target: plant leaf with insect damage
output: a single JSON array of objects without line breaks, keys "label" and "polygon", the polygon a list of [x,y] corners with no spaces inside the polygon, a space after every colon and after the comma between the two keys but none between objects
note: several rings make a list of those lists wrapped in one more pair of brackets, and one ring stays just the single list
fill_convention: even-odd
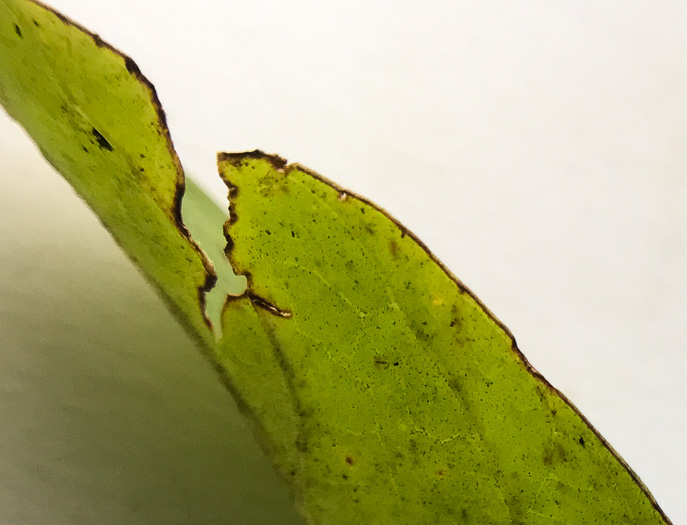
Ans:
[{"label": "plant leaf with insect damage", "polygon": [[10,115],[24,127],[47,159],[65,178],[95,212],[123,249],[151,281],[193,335],[207,345],[214,344],[214,337],[204,317],[204,295],[215,280],[214,269],[191,239],[181,220],[180,208],[184,187],[184,176],[165,123],[165,117],[152,84],[142,75],[134,62],[67,18],[36,2],[24,0],[0,0],[0,101]]},{"label": "plant leaf with insect damage", "polygon": [[[232,266],[249,278],[245,297],[230,300],[224,309],[222,358],[241,395],[262,422],[265,438],[282,473],[291,483],[300,505],[313,523],[334,524],[367,523],[665,523],[669,522],[641,482],[573,406],[528,364],[505,327],[410,233],[381,209],[297,165],[288,165],[279,157],[253,153],[219,155],[220,172],[229,185],[233,215],[227,228]],[[254,383],[255,369],[266,370],[268,404],[262,382]]]},{"label": "plant leaf with insect damage", "polygon": [[228,219],[228,209],[223,210],[204,193],[191,179],[186,178],[186,188],[182,204],[182,214],[186,225],[193,234],[193,238],[213,262],[218,279],[216,285],[206,295],[206,313],[218,333],[221,322],[221,311],[227,295],[237,295],[242,293],[245,288],[245,278],[235,275],[224,253],[226,242],[221,225]]},{"label": "plant leaf with insect damage", "polygon": [[226,227],[233,267],[248,278],[247,292],[228,300],[222,313],[223,337],[218,345],[204,315],[205,293],[215,280],[214,271],[182,225],[180,211],[184,180],[154,89],[132,61],[74,23],[33,0],[0,0],[0,102],[27,130],[41,150],[99,216],[128,255],[150,279],[187,328],[213,356],[236,397],[252,417],[266,447],[311,523],[669,523],[640,481],[569,402],[530,367],[507,330],[412,235],[380,209],[304,169],[259,152],[220,156],[220,169],[231,190],[232,216]]}]

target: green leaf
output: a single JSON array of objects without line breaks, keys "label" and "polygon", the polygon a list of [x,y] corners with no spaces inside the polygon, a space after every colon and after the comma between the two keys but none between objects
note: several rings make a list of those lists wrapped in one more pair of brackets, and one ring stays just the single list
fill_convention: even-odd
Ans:
[{"label": "green leaf", "polygon": [[[130,525],[269,525],[302,525],[289,493],[256,442],[249,425],[194,344],[86,206],[80,204],[72,192],[15,132],[0,140],[2,190],[0,194],[0,486],[0,524],[78,525],[83,524]],[[0,110],[0,127],[6,124]]]},{"label": "green leaf", "polygon": [[[219,155],[220,172],[230,188],[231,216],[225,227],[232,266],[247,279],[247,290],[228,297],[221,315],[222,338],[217,342],[205,312],[205,294],[215,281],[214,271],[180,220],[184,180],[154,89],[131,60],[57,13],[28,0],[0,0],[0,101],[27,130],[46,157],[77,190],[218,366],[230,390],[252,419],[266,449],[293,492],[301,510],[311,523],[665,523],[669,522],[642,483],[576,409],[529,365],[504,326],[413,236],[384,211],[299,166],[259,152]],[[189,207],[199,213],[201,243],[221,259],[221,231],[208,229],[223,218],[200,192]],[[210,316],[219,319],[223,295],[230,290],[230,271],[222,269],[225,285],[213,301]]]},{"label": "green leaf", "polygon": [[[573,406],[528,364],[508,330],[409,232],[381,209],[298,165],[286,165],[281,158],[256,152],[220,156],[220,171],[231,189],[233,218],[230,228],[232,266],[248,277],[249,292],[241,299],[230,301],[224,313],[223,364],[260,420],[284,476],[290,479],[300,503],[314,523],[663,523],[667,520],[640,481]],[[263,384],[270,384],[267,405]],[[262,370],[264,381],[254,381]]]},{"label": "green leaf", "polygon": [[94,211],[130,258],[146,275],[191,333],[206,345],[212,345],[214,339],[205,319],[202,304],[206,290],[212,286],[215,276],[211,265],[190,238],[181,221],[180,209],[184,188],[184,176],[172,144],[155,90],[132,61],[94,35],[57,13],[39,4],[25,0],[1,0],[0,10],[0,101],[10,115],[24,127],[46,158],[65,178]]}]

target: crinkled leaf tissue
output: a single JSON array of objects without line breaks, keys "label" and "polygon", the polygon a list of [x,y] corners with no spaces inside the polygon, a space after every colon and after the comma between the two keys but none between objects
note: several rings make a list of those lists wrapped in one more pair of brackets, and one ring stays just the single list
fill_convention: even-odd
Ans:
[{"label": "crinkled leaf tissue", "polygon": [[132,60],[61,14],[33,0],[0,0],[0,99],[7,112],[25,128],[43,154],[91,208],[199,344],[253,424],[257,436],[291,491],[301,514],[311,524],[598,523],[670,523],[645,486],[576,408],[529,365],[509,332],[417,238],[379,207],[301,166],[259,151],[218,155],[219,173],[229,189],[230,217],[224,226],[218,209],[203,199],[204,229],[216,231],[215,241],[199,240],[214,258],[227,256],[237,274],[245,276],[246,287],[220,298],[215,316],[206,311],[206,296],[217,280],[214,267],[184,226],[180,211],[186,183],[154,89]]}]

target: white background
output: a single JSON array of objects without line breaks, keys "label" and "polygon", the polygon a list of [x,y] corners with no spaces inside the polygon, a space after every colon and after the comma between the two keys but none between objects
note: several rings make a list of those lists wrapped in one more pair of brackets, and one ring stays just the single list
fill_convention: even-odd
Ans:
[{"label": "white background", "polygon": [[[579,407],[643,479],[674,523],[687,522],[687,421],[687,341],[687,30],[687,4],[680,1],[432,1],[195,1],[53,0],[51,4],[133,57],[158,90],[179,155],[189,172],[221,202],[226,190],[215,175],[215,152],[264,149],[305,165],[383,206],[414,232],[510,327],[528,359]],[[6,117],[0,116],[0,138],[20,149],[27,141]],[[3,172],[2,185],[23,183]]]}]

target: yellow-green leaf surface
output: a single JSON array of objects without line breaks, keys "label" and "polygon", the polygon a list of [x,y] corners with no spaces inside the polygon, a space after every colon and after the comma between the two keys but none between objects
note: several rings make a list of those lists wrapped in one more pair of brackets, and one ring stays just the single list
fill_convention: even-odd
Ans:
[{"label": "yellow-green leaf surface", "polygon": [[[294,509],[290,495],[253,438],[250,426],[189,338],[96,219],[48,165],[44,165],[15,129],[0,138],[0,240],[0,500],[0,525],[303,525]],[[201,203],[190,186],[184,198],[184,212],[190,202]],[[217,229],[220,248],[224,245],[221,229]]]},{"label": "yellow-green leaf surface", "polygon": [[[339,524],[366,523],[450,524],[457,523],[663,523],[667,521],[646,489],[574,407],[527,363],[507,329],[411,234],[377,207],[296,165],[288,166],[278,157],[255,153],[220,156],[220,170],[231,190],[233,215],[228,229],[233,267],[249,277],[249,291],[244,298],[229,301],[224,313],[225,365],[262,423],[283,475],[290,479],[300,503],[314,523]],[[267,388],[254,381],[260,376]]]},{"label": "yellow-green leaf surface", "polygon": [[[507,330],[414,236],[377,207],[304,169],[259,152],[220,156],[220,173],[227,183],[233,210],[224,231],[233,268],[247,277],[247,291],[229,298],[221,312],[222,339],[217,343],[205,318],[205,294],[215,279],[213,270],[180,221],[184,180],[154,89],[131,60],[69,20],[32,0],[0,0],[0,102],[27,130],[41,150],[99,216],[131,259],[143,270],[187,328],[215,360],[233,394],[252,419],[263,444],[295,496],[302,513],[314,524],[593,523],[665,523],[669,522],[640,481],[567,400],[530,367]],[[204,217],[198,231],[208,252],[222,258],[221,214],[199,192],[189,204]],[[224,297],[213,298],[216,318]]]},{"label": "yellow-green leaf surface", "polygon": [[153,87],[141,74],[134,62],[105,43],[100,38],[39,3],[25,0],[0,0],[0,101],[10,115],[26,129],[49,162],[63,175],[100,218],[124,250],[162,293],[181,321],[188,325],[194,335],[208,343],[213,338],[204,318],[202,303],[205,291],[214,280],[214,272],[181,223],[180,203],[184,190],[184,177],[167,129],[164,115]]}]

